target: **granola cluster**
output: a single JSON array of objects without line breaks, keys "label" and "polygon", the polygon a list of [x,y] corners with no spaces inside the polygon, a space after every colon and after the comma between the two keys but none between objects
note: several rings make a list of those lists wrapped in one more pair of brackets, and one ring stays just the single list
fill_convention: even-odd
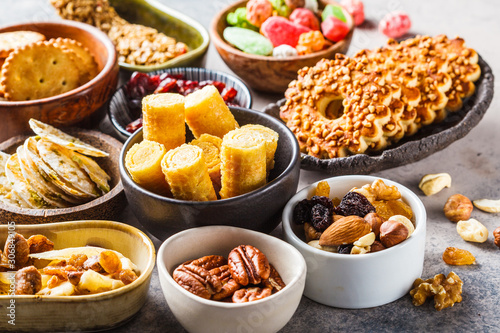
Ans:
[{"label": "granola cluster", "polygon": [[119,56],[119,61],[134,65],[154,65],[163,63],[187,52],[188,48],[186,44],[177,41],[173,38],[162,33],[153,28],[137,24],[129,23],[118,15],[113,7],[109,4],[108,0],[51,0],[52,5],[54,6],[62,18],[86,23],[95,26],[107,34],[115,45]]}]

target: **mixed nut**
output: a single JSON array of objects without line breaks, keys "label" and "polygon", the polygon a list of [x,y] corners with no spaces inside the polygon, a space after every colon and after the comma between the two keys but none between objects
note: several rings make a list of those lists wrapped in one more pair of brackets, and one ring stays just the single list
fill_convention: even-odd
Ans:
[{"label": "mixed nut", "polygon": [[255,247],[250,245],[241,245],[236,247],[229,253],[228,258],[218,255],[209,255],[198,259],[187,261],[177,267],[173,273],[173,279],[182,287],[188,291],[202,298],[233,303],[243,303],[263,299],[283,289],[285,284],[276,270],[269,262],[265,254]]},{"label": "mixed nut", "polygon": [[324,181],[318,183],[315,195],[309,199],[302,200],[293,209],[293,219],[295,223],[304,225],[305,238],[308,244],[322,250],[344,254],[362,254],[379,251],[397,245],[411,236],[415,229],[411,207],[401,200],[401,195],[396,186],[388,186],[380,178],[360,188],[355,188],[349,191],[340,201],[336,198],[330,201],[328,183]]}]

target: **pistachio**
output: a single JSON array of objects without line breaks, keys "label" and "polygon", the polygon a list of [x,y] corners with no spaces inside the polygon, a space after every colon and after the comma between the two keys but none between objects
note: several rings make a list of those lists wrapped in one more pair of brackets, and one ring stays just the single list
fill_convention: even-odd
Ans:
[{"label": "pistachio", "polygon": [[479,199],[473,201],[474,206],[479,209],[487,212],[494,213],[499,213],[500,211],[500,200],[483,199]]},{"label": "pistachio", "polygon": [[430,196],[439,192],[446,187],[451,187],[451,176],[447,173],[439,173],[437,174],[428,174],[423,176],[419,184],[419,187],[423,192],[426,196]]}]

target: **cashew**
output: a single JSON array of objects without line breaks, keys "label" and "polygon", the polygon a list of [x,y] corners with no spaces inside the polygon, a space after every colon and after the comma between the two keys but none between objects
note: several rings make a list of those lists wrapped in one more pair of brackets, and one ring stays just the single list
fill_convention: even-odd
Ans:
[{"label": "cashew", "polygon": [[371,248],[370,246],[363,246],[365,247],[359,246],[353,246],[351,250],[350,254],[364,254],[370,252]]},{"label": "cashew", "polygon": [[323,246],[319,245],[319,240],[311,240],[311,241],[307,243],[309,245],[318,249],[329,252],[334,252],[335,254],[338,250],[339,249],[335,246]]},{"label": "cashew", "polygon": [[471,218],[471,219],[464,221],[459,221],[457,224],[457,231],[460,236],[466,241],[482,243],[488,239],[488,229],[482,224],[476,220]]},{"label": "cashew", "polygon": [[363,236],[353,243],[354,246],[362,247],[366,247],[372,245],[375,240],[376,237],[374,232],[370,232],[370,233]]},{"label": "cashew", "polygon": [[413,232],[414,232],[415,228],[412,222],[406,217],[402,215],[394,215],[390,217],[389,220],[396,221],[402,223],[408,230],[408,237],[406,238],[409,238]]},{"label": "cashew", "polygon": [[446,187],[451,187],[451,176],[447,173],[439,173],[437,174],[428,174],[423,176],[419,184],[419,188],[423,191],[426,196],[430,196],[439,192]]},{"label": "cashew", "polygon": [[499,213],[500,211],[500,200],[480,199],[478,200],[474,200],[473,203],[475,207],[481,210],[492,213]]}]

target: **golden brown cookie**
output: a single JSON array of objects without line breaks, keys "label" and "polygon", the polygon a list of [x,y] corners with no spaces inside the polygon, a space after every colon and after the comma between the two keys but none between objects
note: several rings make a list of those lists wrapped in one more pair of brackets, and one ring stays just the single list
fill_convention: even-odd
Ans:
[{"label": "golden brown cookie", "polygon": [[10,53],[16,49],[32,43],[34,43],[45,40],[45,36],[37,32],[31,31],[15,31],[13,32],[8,32],[0,33],[0,58],[6,58]]}]

